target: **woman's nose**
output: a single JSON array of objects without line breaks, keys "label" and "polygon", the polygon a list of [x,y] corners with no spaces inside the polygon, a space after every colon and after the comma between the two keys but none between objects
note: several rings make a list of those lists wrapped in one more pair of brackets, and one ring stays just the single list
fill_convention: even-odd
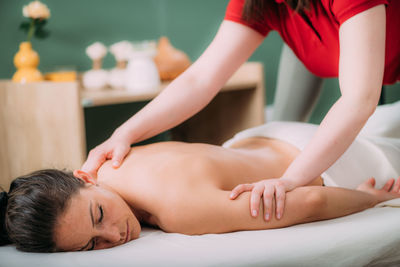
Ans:
[{"label": "woman's nose", "polygon": [[107,229],[105,229],[104,235],[106,240],[108,240],[110,242],[115,243],[121,240],[121,236],[120,232],[118,228],[114,226],[115,227],[110,227]]},{"label": "woman's nose", "polygon": [[99,247],[103,248],[112,247],[116,245],[118,245],[122,238],[119,229],[116,227],[108,227],[107,229],[103,229],[103,230],[97,243],[98,246],[96,247],[101,248]]}]

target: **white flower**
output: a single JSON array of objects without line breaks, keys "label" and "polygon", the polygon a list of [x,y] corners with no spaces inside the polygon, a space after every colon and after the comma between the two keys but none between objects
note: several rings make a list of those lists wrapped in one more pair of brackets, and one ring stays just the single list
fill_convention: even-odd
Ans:
[{"label": "white flower", "polygon": [[86,48],[86,54],[93,60],[97,60],[102,58],[106,55],[107,51],[107,49],[103,44],[99,42],[96,42]]},{"label": "white flower", "polygon": [[23,16],[25,17],[29,17],[28,8],[28,6],[24,6],[23,9]]},{"label": "white flower", "polygon": [[23,16],[34,19],[48,19],[50,16],[50,11],[47,6],[39,1],[34,1],[23,7]]},{"label": "white flower", "polygon": [[127,41],[122,41],[112,45],[109,49],[110,51],[115,57],[117,61],[125,61],[129,59],[132,52],[133,47],[131,43]]}]

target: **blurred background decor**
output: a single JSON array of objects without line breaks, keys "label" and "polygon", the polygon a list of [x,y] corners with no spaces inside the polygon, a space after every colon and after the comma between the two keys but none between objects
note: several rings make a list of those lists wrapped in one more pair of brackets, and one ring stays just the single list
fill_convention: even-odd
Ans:
[{"label": "blurred background decor", "polygon": [[103,43],[99,42],[96,42],[86,48],[86,53],[92,61],[92,69],[84,73],[82,81],[85,89],[92,90],[98,90],[103,88],[107,85],[108,77],[108,72],[102,69],[102,60],[107,53],[107,49]]},{"label": "blurred background decor", "polygon": [[39,64],[39,56],[37,52],[32,49],[31,40],[33,36],[41,39],[45,38],[49,35],[49,31],[45,30],[44,28],[50,16],[50,11],[47,6],[39,1],[34,1],[23,7],[23,16],[29,19],[20,24],[20,29],[24,31],[27,35],[27,41],[20,44],[20,48],[14,58],[14,63],[17,69],[17,70],[12,79],[15,82],[35,82],[43,80],[43,76],[37,68]]},{"label": "blurred background decor", "polygon": [[154,61],[154,57],[157,52],[156,47],[156,43],[153,41],[143,41],[141,42],[137,42],[133,44],[133,49],[130,56],[126,72],[126,76],[125,85],[126,89],[134,93],[144,93],[153,92],[158,90],[160,85],[160,76]]},{"label": "blurred background decor", "polygon": [[116,62],[116,66],[110,70],[109,75],[109,79],[108,83],[111,87],[116,88],[123,88],[125,85],[126,76],[125,78],[127,61],[129,60],[131,53],[133,49],[133,45],[127,41],[120,41],[110,46],[109,49],[110,53],[114,55]]},{"label": "blurred background decor", "polygon": [[183,72],[190,66],[191,62],[188,56],[183,52],[173,47],[168,38],[164,36],[159,39],[158,44],[158,49],[157,54],[154,59],[158,69],[160,76],[161,80],[166,81],[173,80]]},{"label": "blurred background decor", "polygon": [[[76,71],[83,72],[91,68],[91,63],[84,54],[85,48],[97,40],[102,41],[107,47],[120,40],[136,41],[145,40],[156,40],[162,36],[167,36],[173,45],[186,53],[193,62],[197,59],[214,37],[223,18],[225,10],[229,0],[205,0],[201,1],[193,0],[129,0],[84,0],[54,1],[40,0],[51,9],[51,37],[44,42],[36,38],[32,39],[31,43],[41,57],[40,69],[44,72],[54,71],[54,66],[73,66]],[[21,17],[15,15],[20,13],[21,5],[26,5],[32,0],[0,0],[0,35],[2,36],[0,54],[0,79],[10,79],[15,71],[12,59],[18,48],[16,44],[27,37],[23,32],[10,29],[10,25],[19,25]],[[264,63],[264,70],[266,86],[266,103],[272,107],[275,94],[276,81],[282,44],[282,40],[277,32],[271,32],[266,39],[251,57],[249,61],[259,61]],[[109,124],[110,131],[101,130],[94,124],[86,127],[96,136],[91,136],[90,140],[94,143],[99,143],[111,134],[111,128],[116,127],[144,105],[128,104],[124,106],[116,105],[111,108],[86,109],[85,112],[96,117],[104,111],[103,123]],[[337,78],[331,78],[324,81],[323,86],[319,100],[310,117],[309,122],[314,123],[320,123],[330,107],[340,96]],[[385,103],[392,103],[400,98],[400,83],[385,87]],[[103,61],[103,68],[108,69],[115,67],[115,60],[111,53],[107,53]]]}]

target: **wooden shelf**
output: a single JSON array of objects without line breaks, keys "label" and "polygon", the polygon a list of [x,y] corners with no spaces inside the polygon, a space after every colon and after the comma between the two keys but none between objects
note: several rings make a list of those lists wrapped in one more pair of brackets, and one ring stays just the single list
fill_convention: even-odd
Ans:
[{"label": "wooden shelf", "polygon": [[[81,95],[81,103],[83,107],[91,107],[124,103],[144,101],[148,101],[156,97],[170,82],[165,82],[161,84],[160,88],[156,88],[153,92],[137,94],[120,88],[106,88],[98,91],[82,90]],[[256,87],[259,82],[260,78],[257,70],[261,67],[261,63],[255,62],[250,62],[244,64],[228,81],[221,91],[229,91],[250,89]]]}]

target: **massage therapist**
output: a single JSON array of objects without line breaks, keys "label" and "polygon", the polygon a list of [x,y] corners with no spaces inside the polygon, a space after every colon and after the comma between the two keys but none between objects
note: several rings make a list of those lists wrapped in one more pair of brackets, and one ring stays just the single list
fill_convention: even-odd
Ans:
[{"label": "massage therapist", "polygon": [[[105,161],[111,159],[115,168],[119,166],[130,149],[131,144],[147,139],[181,123],[198,112],[208,104],[223,86],[232,74],[246,61],[272,30],[278,31],[284,41],[311,72],[320,77],[338,77],[340,86],[341,96],[331,108],[321,123],[315,135],[306,147],[292,163],[281,177],[238,186],[232,192],[232,200],[245,191],[251,191],[250,208],[253,216],[258,216],[260,201],[263,201],[270,219],[274,211],[278,220],[283,214],[286,192],[307,184],[327,170],[349,147],[374,111],[378,103],[383,84],[390,84],[400,80],[400,0],[231,0],[227,8],[225,18],[212,42],[195,63],[176,79],[145,107],[114,131],[110,138],[92,150],[81,169],[95,176],[98,169]],[[276,210],[272,210],[274,197],[276,201]]]}]

